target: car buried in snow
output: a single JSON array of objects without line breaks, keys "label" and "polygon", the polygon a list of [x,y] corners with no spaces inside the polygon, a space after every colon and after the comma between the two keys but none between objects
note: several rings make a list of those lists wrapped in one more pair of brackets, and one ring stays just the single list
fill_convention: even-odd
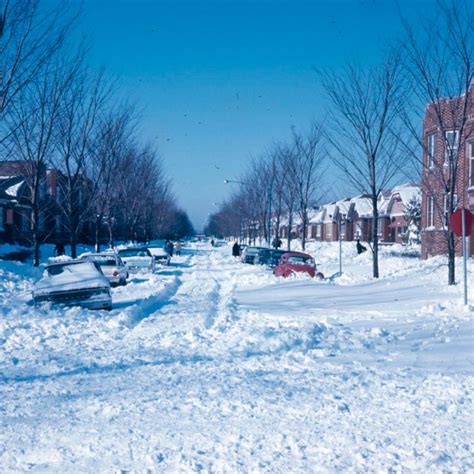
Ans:
[{"label": "car buried in snow", "polygon": [[153,272],[155,269],[155,260],[148,248],[144,247],[127,247],[127,248],[119,250],[118,254],[124,263],[127,269],[131,272],[148,271]]},{"label": "car buried in snow", "polygon": [[112,286],[126,285],[129,272],[119,256],[114,252],[100,252],[98,253],[85,253],[80,256],[80,259],[85,260],[90,260],[96,262],[100,267],[103,273],[109,281]]},{"label": "car buried in snow", "polygon": [[279,264],[273,269],[273,275],[286,278],[297,273],[305,273],[309,275],[313,278],[324,279],[324,275],[320,272],[318,272],[314,260],[310,255],[300,252],[286,252],[281,256]]},{"label": "car buried in snow", "polygon": [[96,262],[85,260],[70,260],[61,262],[50,264],[45,267],[42,278],[35,285],[33,291],[33,300],[35,305],[45,302],[51,302],[57,304],[62,304],[68,306],[79,306],[91,309],[101,309],[110,310],[112,306],[110,283],[103,273],[100,266]]},{"label": "car buried in snow", "polygon": [[169,265],[171,259],[170,254],[167,248],[167,242],[164,240],[155,240],[150,242],[150,243],[147,247],[154,259],[157,264]]},{"label": "car buried in snow", "polygon": [[272,268],[274,268],[279,265],[281,257],[286,253],[289,251],[285,250],[273,249],[275,250],[271,250],[268,265]]},{"label": "car buried in snow", "polygon": [[271,250],[267,248],[259,248],[257,254],[254,259],[254,264],[262,265],[266,265],[269,263],[271,254]]},{"label": "car buried in snow", "polygon": [[241,259],[241,262],[249,264],[255,264],[260,250],[269,250],[262,247],[246,247],[242,252],[240,259]]}]

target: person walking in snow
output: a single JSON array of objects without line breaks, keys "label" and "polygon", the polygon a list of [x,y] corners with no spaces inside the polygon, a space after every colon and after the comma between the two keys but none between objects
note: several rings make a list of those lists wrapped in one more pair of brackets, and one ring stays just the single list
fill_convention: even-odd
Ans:
[{"label": "person walking in snow", "polygon": [[236,240],[232,248],[232,255],[235,257],[239,257],[240,253],[240,247]]},{"label": "person walking in snow", "polygon": [[356,244],[357,253],[359,254],[359,255],[367,250],[367,248],[360,243],[360,239],[357,239]]},{"label": "person walking in snow", "polygon": [[58,241],[55,246],[54,251],[56,252],[57,256],[61,256],[65,254],[65,246],[63,242],[59,241]]},{"label": "person walking in snow", "polygon": [[180,256],[181,254],[181,249],[182,245],[180,241],[177,241],[175,245],[176,253],[177,256]]}]

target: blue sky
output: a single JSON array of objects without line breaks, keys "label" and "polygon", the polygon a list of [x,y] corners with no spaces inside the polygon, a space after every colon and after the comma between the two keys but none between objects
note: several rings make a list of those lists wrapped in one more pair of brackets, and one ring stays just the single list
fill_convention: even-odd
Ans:
[{"label": "blue sky", "polygon": [[[80,28],[89,40],[91,63],[97,68],[104,66],[110,75],[119,78],[118,94],[134,100],[143,112],[141,133],[144,140],[155,142],[163,157],[180,204],[188,213],[197,229],[201,229],[208,215],[216,210],[214,203],[222,202],[232,190],[222,181],[239,177],[250,158],[264,152],[274,141],[287,138],[291,124],[304,129],[313,120],[324,120],[325,100],[314,68],[338,69],[351,60],[367,66],[380,61],[385,45],[399,36],[401,31],[397,5],[414,21],[416,9],[432,8],[434,2],[426,0],[413,1],[371,0],[322,1],[286,0],[166,0],[85,0]],[[328,181],[337,182],[337,176],[328,176]],[[345,188],[338,184],[335,195]]]}]

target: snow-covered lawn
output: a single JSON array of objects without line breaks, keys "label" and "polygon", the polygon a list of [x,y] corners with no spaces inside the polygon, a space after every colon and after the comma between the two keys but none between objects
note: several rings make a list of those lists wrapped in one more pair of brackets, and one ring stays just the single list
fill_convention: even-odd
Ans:
[{"label": "snow-covered lawn", "polygon": [[[230,246],[213,249],[201,243],[173,260],[173,266],[161,268],[156,274],[136,274],[127,286],[113,289],[114,309],[110,312],[46,306],[35,308],[29,304],[31,286],[39,274],[26,265],[0,261],[0,472],[147,472],[319,472],[323,471],[464,472],[474,471],[473,432],[474,307],[463,308],[461,286],[446,288],[446,268],[441,257],[424,262],[404,254],[400,246],[382,249],[380,281],[371,280],[370,254],[356,255],[354,245],[344,246],[344,276],[333,277],[338,269],[337,244],[310,244],[310,251],[329,280],[321,282],[302,277],[278,281],[268,269],[242,264],[230,257]],[[474,263],[470,262],[471,298],[474,302]]]}]

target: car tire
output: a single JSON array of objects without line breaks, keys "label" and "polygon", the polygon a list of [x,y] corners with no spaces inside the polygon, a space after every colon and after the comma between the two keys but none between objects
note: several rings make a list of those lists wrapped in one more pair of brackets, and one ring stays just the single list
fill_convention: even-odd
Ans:
[{"label": "car tire", "polygon": [[122,278],[119,283],[120,286],[126,286],[127,282],[125,278]]},{"label": "car tire", "polygon": [[321,272],[317,272],[315,276],[316,279],[320,280],[324,280],[324,276]]}]

